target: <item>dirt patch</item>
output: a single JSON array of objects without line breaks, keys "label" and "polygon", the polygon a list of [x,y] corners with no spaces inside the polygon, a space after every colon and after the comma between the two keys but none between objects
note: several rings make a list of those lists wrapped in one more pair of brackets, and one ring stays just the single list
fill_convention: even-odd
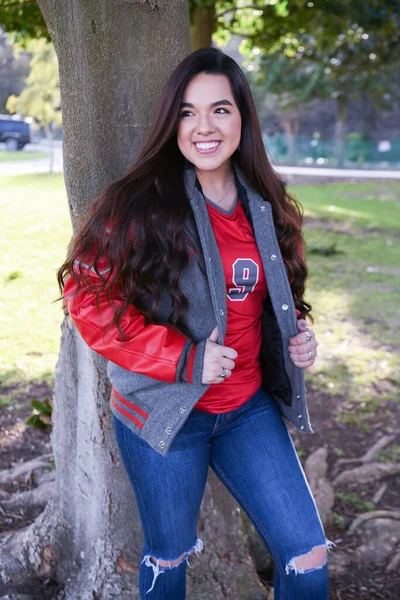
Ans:
[{"label": "dirt patch", "polygon": [[[400,427],[400,402],[382,402],[377,412],[359,415],[364,428],[353,424],[337,422],[334,417],[343,399],[315,390],[309,385],[308,399],[311,418],[315,434],[306,435],[290,429],[303,463],[311,452],[324,445],[328,446],[329,479],[333,479],[337,471],[336,464],[339,459],[361,457],[381,437]],[[23,462],[51,451],[49,432],[27,427],[24,422],[31,412],[30,403],[31,399],[43,400],[52,395],[52,389],[44,383],[11,390],[1,390],[5,394],[15,393],[17,410],[0,409],[0,470],[7,469],[19,462]],[[359,533],[346,536],[346,530],[359,514],[369,509],[398,510],[398,500],[400,492],[400,476],[393,476],[377,482],[360,486],[348,485],[337,490],[333,522],[326,527],[326,536],[337,544],[337,548],[347,553],[349,562],[362,541]],[[385,568],[361,568],[356,564],[348,567],[342,576],[331,575],[331,600],[398,600],[399,576],[385,572]],[[0,530],[17,530],[31,523],[38,515],[32,511],[14,516],[0,514]],[[55,600],[58,591],[50,581],[38,589],[36,583],[32,582],[32,589],[24,591],[31,600]],[[8,492],[29,490],[29,481],[4,488]],[[381,498],[374,504],[373,500],[384,483],[386,487]],[[337,550],[333,548],[331,555]]]},{"label": "dirt patch", "polygon": [[369,233],[376,233],[389,236],[391,238],[400,238],[400,231],[391,230],[380,227],[371,227],[371,226],[360,228],[356,228],[347,223],[341,222],[335,222],[328,218],[316,218],[308,216],[305,216],[303,221],[305,228],[320,229],[324,231],[342,235],[350,235],[357,238],[362,239]]},{"label": "dirt patch", "polygon": [[[32,409],[29,402],[34,399],[41,400],[52,397],[52,390],[46,382],[41,382],[20,386],[15,386],[7,388],[0,388],[0,392],[3,396],[12,394],[14,398],[9,407],[0,407],[0,471],[10,468],[19,463],[23,463],[38,456],[51,452],[50,433],[26,425],[25,421],[31,415]],[[22,510],[16,513],[1,509],[1,495],[0,497],[0,532],[23,528],[34,520],[40,514],[40,510]],[[1,489],[8,493],[24,492],[32,488],[28,479],[24,482],[14,482],[8,485],[4,485]]]},{"label": "dirt patch", "polygon": [[[357,516],[369,510],[388,510],[397,511],[400,492],[400,476],[393,476],[371,483],[362,485],[352,484],[344,485],[337,488],[332,523],[326,526],[326,536],[336,543],[338,550],[345,551],[349,558],[349,565],[344,575],[336,576],[331,574],[331,598],[337,600],[398,600],[400,579],[393,573],[385,573],[386,564],[381,567],[362,568],[356,564],[350,566],[350,562],[357,548],[363,543],[361,533],[357,532],[350,536],[346,536],[347,529]],[[328,479],[332,480],[337,473],[336,462],[344,458],[358,458],[365,454],[383,435],[392,433],[400,428],[400,402],[382,402],[379,406],[379,411],[359,414],[359,425],[337,422],[334,416],[341,402],[339,398],[313,391],[309,385],[308,400],[309,408],[314,434],[305,435],[291,429],[296,447],[300,449],[302,463],[310,453],[324,445],[328,446]],[[383,488],[383,495],[376,503],[373,500]],[[343,466],[341,470],[359,466],[355,463]],[[383,450],[377,460],[385,461],[385,453]],[[394,444],[400,444],[400,434]],[[331,555],[336,551],[332,549]]]}]

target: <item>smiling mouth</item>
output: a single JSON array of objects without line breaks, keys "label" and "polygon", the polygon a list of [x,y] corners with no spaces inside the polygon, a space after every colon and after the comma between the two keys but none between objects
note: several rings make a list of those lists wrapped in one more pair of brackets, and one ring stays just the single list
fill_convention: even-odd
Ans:
[{"label": "smiling mouth", "polygon": [[221,141],[212,141],[208,142],[198,142],[194,143],[194,145],[197,151],[203,154],[207,154],[210,153],[215,152],[220,145],[221,145]]}]

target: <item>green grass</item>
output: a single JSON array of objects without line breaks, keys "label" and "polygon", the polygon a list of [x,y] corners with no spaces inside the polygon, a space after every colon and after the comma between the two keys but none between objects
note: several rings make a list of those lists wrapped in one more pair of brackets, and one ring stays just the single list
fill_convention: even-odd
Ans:
[{"label": "green grass", "polygon": [[[309,248],[334,243],[341,253],[331,256],[309,255],[309,274],[307,297],[313,306],[314,326],[319,344],[318,359],[307,379],[313,387],[337,397],[338,419],[348,423],[359,423],[360,419],[378,410],[383,400],[397,400],[400,369],[399,353],[400,345],[400,182],[378,182],[355,184],[350,183],[294,187],[291,191],[303,204],[306,216],[305,235]],[[62,175],[43,174],[0,178],[0,207],[2,216],[3,234],[0,241],[0,382],[4,385],[43,379],[52,380],[58,352],[62,314],[60,303],[52,304],[58,293],[55,276],[57,268],[63,261],[71,233],[67,202]],[[6,389],[0,403],[9,404],[9,393]]]},{"label": "green grass", "polygon": [[60,325],[63,316],[60,303],[52,304],[58,294],[56,282],[56,270],[64,259],[71,232],[66,195],[62,175],[43,174],[0,178],[0,209],[2,217],[2,235],[0,239],[0,382],[5,386],[17,383],[45,379],[51,382],[59,349]]},{"label": "green grass", "polygon": [[347,183],[341,183],[325,185],[301,186],[294,188],[299,200],[304,203],[306,216],[314,217],[353,226],[357,228],[361,227],[386,228],[393,231],[399,230],[400,208],[400,183],[396,181],[384,181],[360,183],[355,184]]},{"label": "green grass", "polygon": [[350,423],[377,410],[382,400],[397,400],[400,373],[400,182],[377,181],[359,184],[346,183],[295,187],[290,190],[303,204],[306,219],[304,228],[307,245],[310,249],[334,244],[339,253],[331,256],[308,254],[309,273],[307,298],[313,306],[314,326],[319,343],[318,358],[307,379],[313,387],[338,396],[338,419]]},{"label": "green grass", "polygon": [[14,151],[16,152],[8,151],[0,151],[0,162],[12,162],[28,160],[34,160],[48,158],[49,154],[48,152],[38,151]]}]

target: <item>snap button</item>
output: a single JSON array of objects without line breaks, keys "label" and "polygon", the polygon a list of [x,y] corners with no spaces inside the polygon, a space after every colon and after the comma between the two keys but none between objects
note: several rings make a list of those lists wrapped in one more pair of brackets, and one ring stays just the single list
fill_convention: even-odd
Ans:
[{"label": "snap button", "polygon": [[302,424],[300,427],[301,430],[304,430],[304,426]]},{"label": "snap button", "polygon": [[222,310],[220,310],[220,315],[223,316],[224,315],[224,311]]},{"label": "snap button", "polygon": [[266,210],[266,206],[265,205],[261,205],[260,207],[260,211],[265,211]]},{"label": "snap button", "polygon": [[212,258],[210,256],[209,259],[210,263],[212,260]]},{"label": "snap button", "polygon": [[270,258],[272,261],[275,261],[277,257],[275,254],[272,254]]},{"label": "snap button", "polygon": [[300,399],[300,395],[297,395],[296,398],[299,399]]},{"label": "snap button", "polygon": [[302,416],[300,413],[298,416],[298,419],[301,419],[302,417]]},{"label": "snap button", "polygon": [[186,409],[186,408],[185,406],[181,406],[179,410],[180,410],[181,413],[184,413]]},{"label": "snap button", "polygon": [[171,432],[171,429],[168,425],[165,429],[165,433],[168,434],[172,433]]},{"label": "snap button", "polygon": [[282,306],[282,310],[286,311],[289,308],[287,304],[283,304]]},{"label": "snap button", "polygon": [[160,441],[159,444],[160,448],[164,448],[165,444],[163,441]]}]

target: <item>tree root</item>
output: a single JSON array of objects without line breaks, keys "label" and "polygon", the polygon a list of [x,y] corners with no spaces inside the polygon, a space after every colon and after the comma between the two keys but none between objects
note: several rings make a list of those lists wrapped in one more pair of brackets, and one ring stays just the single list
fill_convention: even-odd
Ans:
[{"label": "tree root", "polygon": [[342,484],[353,483],[357,483],[361,484],[376,481],[384,477],[400,473],[400,463],[369,463],[353,469],[343,471],[334,479],[333,484],[335,486]]},{"label": "tree root", "polygon": [[54,488],[54,481],[50,481],[45,483],[34,489],[14,494],[8,499],[2,501],[1,505],[3,509],[10,510],[44,507],[53,496]]},{"label": "tree root", "polygon": [[0,485],[7,485],[17,481],[22,482],[28,482],[36,470],[53,469],[53,465],[51,461],[53,457],[53,454],[49,454],[43,455],[31,460],[16,465],[10,469],[0,471]]},{"label": "tree root", "polygon": [[370,462],[375,459],[379,451],[394,441],[399,434],[400,430],[399,429],[389,435],[386,435],[379,439],[363,456],[355,458],[342,458],[337,460],[335,464],[335,471],[337,472],[340,466],[345,464],[358,463],[366,464]]},{"label": "tree root", "polygon": [[363,525],[367,521],[372,519],[385,518],[389,519],[400,520],[400,511],[377,510],[375,511],[371,511],[362,514],[357,517],[350,526],[346,534],[346,535],[350,535],[354,533],[359,526]]},{"label": "tree root", "polygon": [[395,553],[390,560],[385,569],[386,573],[398,573],[400,569],[400,553]]},{"label": "tree root", "polygon": [[372,501],[375,505],[379,503],[387,489],[388,485],[387,483],[384,483],[377,491],[374,495],[372,499]]},{"label": "tree root", "polygon": [[51,499],[45,509],[32,524],[23,529],[3,534],[0,538],[0,585],[13,586],[25,585],[29,582],[51,578],[57,566],[58,559],[65,554],[65,548],[68,543],[67,537],[69,532],[68,524],[60,516],[60,511]]}]

